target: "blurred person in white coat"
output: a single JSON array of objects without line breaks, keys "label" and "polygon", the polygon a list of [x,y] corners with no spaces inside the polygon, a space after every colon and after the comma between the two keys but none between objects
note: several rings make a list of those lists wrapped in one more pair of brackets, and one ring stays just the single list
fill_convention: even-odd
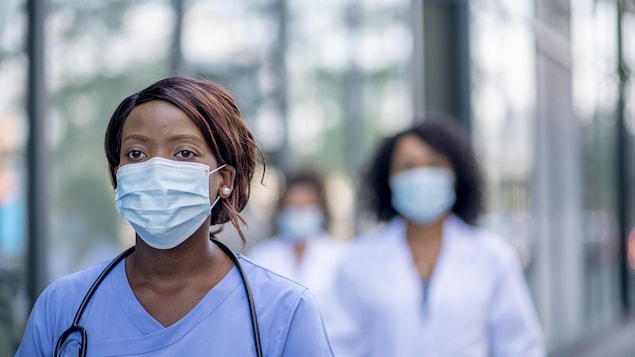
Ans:
[{"label": "blurred person in white coat", "polygon": [[321,308],[327,331],[335,333],[338,326],[337,322],[339,314],[333,310],[335,276],[347,247],[346,243],[331,236],[327,231],[330,221],[330,217],[323,177],[314,170],[304,169],[286,174],[278,200],[273,222],[276,231],[273,236],[257,244],[249,250],[248,255],[253,261],[274,272],[300,283],[308,288],[315,295]]},{"label": "blurred person in white coat", "polygon": [[379,231],[355,239],[338,275],[336,290],[341,300],[341,317],[346,318],[347,327],[330,337],[338,356],[416,357],[425,356],[501,356],[505,357],[542,356],[546,354],[542,331],[516,254],[503,239],[475,225],[482,210],[481,176],[467,133],[450,118],[427,120],[384,140],[374,158],[366,179],[367,186],[361,197],[367,200],[379,221],[388,222]]}]

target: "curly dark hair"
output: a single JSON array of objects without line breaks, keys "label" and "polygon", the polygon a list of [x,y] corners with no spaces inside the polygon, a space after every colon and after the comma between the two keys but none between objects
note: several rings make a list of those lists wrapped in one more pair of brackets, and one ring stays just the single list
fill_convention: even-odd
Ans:
[{"label": "curly dark hair", "polygon": [[245,207],[250,195],[250,185],[255,169],[258,155],[264,161],[263,153],[258,147],[253,136],[247,127],[236,103],[227,90],[213,82],[178,76],[165,78],[126,98],[121,102],[112,115],[106,129],[104,145],[113,187],[117,187],[116,168],[120,162],[121,137],[124,124],[131,111],[141,104],[155,100],[162,100],[178,107],[192,120],[201,132],[219,165],[226,164],[233,166],[236,171],[233,193],[219,205],[215,205],[212,212],[212,225],[221,224],[230,221],[237,230],[244,244],[245,238],[239,223],[245,223],[239,212]]},{"label": "curly dark hair", "polygon": [[383,140],[373,158],[364,180],[364,188],[361,196],[366,206],[376,214],[376,218],[380,221],[388,221],[399,214],[392,205],[392,197],[389,183],[390,169],[395,148],[400,138],[406,135],[414,135],[437,152],[448,158],[455,173],[456,200],[451,211],[467,223],[474,224],[483,210],[483,204],[482,179],[479,166],[476,160],[469,136],[465,129],[453,118],[428,118],[413,126]]}]

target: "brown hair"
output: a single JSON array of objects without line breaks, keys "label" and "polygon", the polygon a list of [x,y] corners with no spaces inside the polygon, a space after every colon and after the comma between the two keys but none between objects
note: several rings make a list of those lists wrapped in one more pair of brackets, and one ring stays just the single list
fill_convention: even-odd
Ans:
[{"label": "brown hair", "polygon": [[153,84],[137,93],[131,95],[123,100],[112,114],[106,130],[104,147],[109,166],[111,182],[115,188],[117,184],[115,169],[120,163],[121,136],[125,121],[132,110],[138,105],[155,100],[161,100],[173,104],[185,113],[199,129],[217,160],[219,165],[226,164],[233,166],[236,170],[233,194],[213,208],[211,225],[220,224],[230,221],[237,230],[244,244],[245,238],[239,224],[245,222],[239,213],[245,206],[250,196],[250,185],[255,169],[257,157],[263,158],[263,154],[258,147],[253,136],[245,124],[238,106],[227,90],[212,82],[184,77],[168,77]]}]

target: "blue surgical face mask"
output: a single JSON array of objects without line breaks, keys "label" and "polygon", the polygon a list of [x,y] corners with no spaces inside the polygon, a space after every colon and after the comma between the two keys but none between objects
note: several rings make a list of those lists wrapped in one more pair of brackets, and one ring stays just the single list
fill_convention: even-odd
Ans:
[{"label": "blue surgical face mask", "polygon": [[128,164],[120,167],[117,172],[117,185],[115,196],[117,210],[133,227],[139,236],[150,246],[157,249],[171,249],[182,243],[200,227],[210,214],[213,206],[219,201],[220,195],[211,205],[209,195],[209,176],[226,165],[218,167],[210,172],[209,166],[199,163],[177,161],[156,157],[140,163]]},{"label": "blue surgical face mask", "polygon": [[425,167],[404,171],[394,175],[390,178],[389,183],[392,195],[392,204],[396,211],[408,219],[420,224],[428,224],[436,220],[450,211],[456,199],[456,195],[454,189],[454,183],[455,179],[452,171],[448,169],[433,167]]},{"label": "blue surgical face mask", "polygon": [[282,238],[297,242],[305,240],[305,239],[322,231],[324,223],[324,215],[318,207],[307,207],[305,208],[286,208],[282,209],[277,218],[278,231]]}]

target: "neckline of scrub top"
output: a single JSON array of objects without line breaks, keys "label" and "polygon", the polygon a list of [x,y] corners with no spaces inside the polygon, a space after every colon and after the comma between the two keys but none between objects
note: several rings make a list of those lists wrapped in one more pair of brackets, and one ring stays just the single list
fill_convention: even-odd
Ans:
[{"label": "neckline of scrub top", "polygon": [[[125,263],[122,262],[113,270],[111,282],[112,288],[116,296],[121,308],[128,316],[130,320],[139,330],[143,335],[169,332],[180,331],[186,333],[195,326],[215,311],[232,292],[243,285],[241,277],[236,266],[233,266],[227,274],[183,317],[172,325],[165,327],[158,322],[154,317],[148,313],[135,296],[127,277],[125,270]],[[165,345],[175,342],[173,341],[165,341]]]}]

